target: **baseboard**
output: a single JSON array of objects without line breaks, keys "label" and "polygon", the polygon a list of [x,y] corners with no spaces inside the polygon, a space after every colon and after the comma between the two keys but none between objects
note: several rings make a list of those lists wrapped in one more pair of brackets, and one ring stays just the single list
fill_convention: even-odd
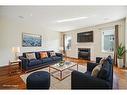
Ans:
[{"label": "baseboard", "polygon": [[77,59],[79,58],[70,57],[66,56],[65,58]]},{"label": "baseboard", "polygon": [[0,68],[5,68],[9,66],[10,65],[3,65],[5,66],[0,66]]}]

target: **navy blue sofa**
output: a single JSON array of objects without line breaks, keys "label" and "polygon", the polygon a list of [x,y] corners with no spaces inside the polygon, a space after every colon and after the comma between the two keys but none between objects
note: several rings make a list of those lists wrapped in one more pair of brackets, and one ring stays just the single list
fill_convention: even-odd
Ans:
[{"label": "navy blue sofa", "polygon": [[[19,57],[20,61],[21,59],[21,64],[20,65],[22,69],[22,71],[26,72],[32,70],[39,68],[40,68],[53,64],[61,61],[62,59],[63,61],[63,55],[60,53],[56,53],[56,56],[50,56],[50,52],[52,51],[46,51],[48,55],[48,57],[46,58],[41,59],[40,55],[41,54],[39,53],[43,51],[39,51],[37,52],[26,52],[22,54],[24,55],[20,56]],[[36,59],[32,59],[30,60],[26,58],[26,53],[35,53]]]},{"label": "navy blue sofa", "polygon": [[98,62],[98,63],[94,63],[88,62],[87,65],[87,71],[84,73],[79,72],[77,71],[73,71],[71,75],[71,88],[74,89],[112,89],[113,85],[113,63],[111,58],[110,56],[105,60],[107,60],[105,64],[103,64],[101,69],[97,76],[98,77],[95,77],[91,76],[91,73],[94,67],[98,65],[99,62],[101,58],[96,58],[96,62]]}]

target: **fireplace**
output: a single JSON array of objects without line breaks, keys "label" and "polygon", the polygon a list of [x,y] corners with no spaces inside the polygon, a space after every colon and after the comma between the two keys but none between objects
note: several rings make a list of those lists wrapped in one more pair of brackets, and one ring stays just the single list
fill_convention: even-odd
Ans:
[{"label": "fireplace", "polygon": [[90,48],[78,48],[78,57],[79,59],[90,60]]}]

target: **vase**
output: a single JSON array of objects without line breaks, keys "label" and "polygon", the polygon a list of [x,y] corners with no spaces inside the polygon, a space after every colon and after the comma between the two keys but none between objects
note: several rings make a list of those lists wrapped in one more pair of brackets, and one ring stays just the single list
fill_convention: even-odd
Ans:
[{"label": "vase", "polygon": [[118,68],[123,68],[123,59],[117,59]]}]

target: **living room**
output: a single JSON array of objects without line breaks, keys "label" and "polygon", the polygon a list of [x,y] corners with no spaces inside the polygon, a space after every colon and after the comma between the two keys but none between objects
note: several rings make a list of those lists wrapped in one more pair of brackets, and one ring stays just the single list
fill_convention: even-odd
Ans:
[{"label": "living room", "polygon": [[[127,61],[127,56],[125,52],[122,57],[123,58],[121,67],[120,68],[116,57],[118,56],[117,51],[118,46],[122,43],[123,47],[127,49],[126,42],[127,44],[127,34],[126,29],[127,27],[126,6],[0,6],[0,42],[0,71],[4,73],[0,73],[0,89],[44,89],[62,89],[66,90],[75,89],[127,89],[126,83],[127,83],[126,73]],[[77,74],[76,70],[83,73],[90,69],[88,68],[92,62],[96,62],[94,66],[99,58],[104,58],[105,60],[109,58],[112,62],[111,61],[107,62],[111,65],[110,62],[114,68],[114,73],[110,71],[111,75],[111,81],[102,82],[107,79],[97,82],[91,81],[91,83],[83,77],[81,73]],[[53,76],[52,70],[57,70],[61,72]],[[27,61],[27,53],[31,53],[35,55],[29,55]],[[49,66],[41,65],[35,65],[38,64],[42,64],[44,63]],[[33,57],[31,64],[29,57]],[[26,68],[29,63],[32,67]],[[80,81],[80,77],[85,79]],[[49,58],[42,61],[43,58]],[[80,84],[76,84],[78,80]],[[110,39],[107,39],[107,34]],[[13,70],[16,71],[10,74]],[[40,80],[38,76],[42,77]],[[94,81],[95,79],[93,76],[92,78]],[[61,67],[57,67],[58,64]],[[38,75],[37,78],[34,76]],[[67,72],[64,70],[67,69]],[[51,58],[53,61],[51,62]],[[74,69],[74,71],[71,70]]]}]

